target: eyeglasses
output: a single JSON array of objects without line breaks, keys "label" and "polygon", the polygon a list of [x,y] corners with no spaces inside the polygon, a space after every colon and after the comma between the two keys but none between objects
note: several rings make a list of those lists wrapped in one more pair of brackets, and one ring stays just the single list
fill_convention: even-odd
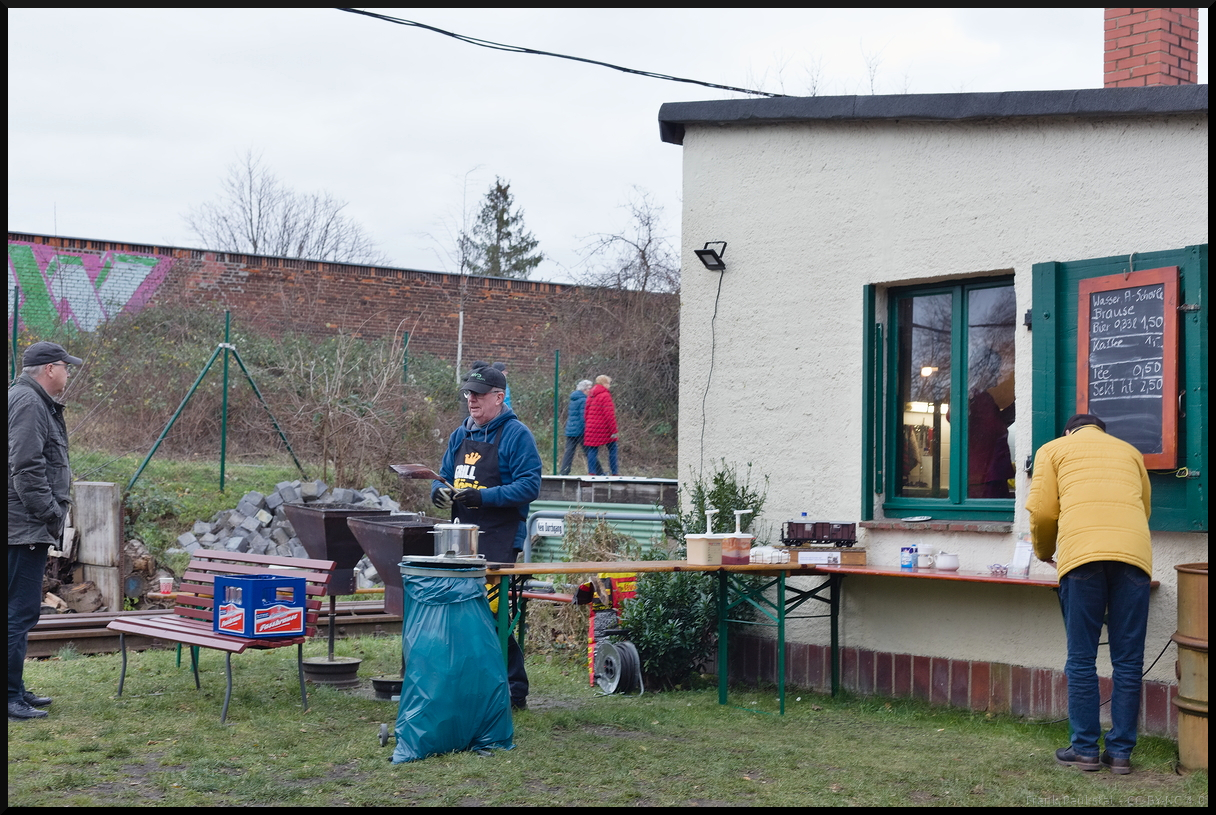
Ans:
[{"label": "eyeglasses", "polygon": [[59,362],[50,363],[51,366],[63,366],[66,373],[70,376],[72,372],[70,364],[65,361],[57,361]]},{"label": "eyeglasses", "polygon": [[495,389],[484,394],[478,393],[468,390],[461,390],[461,397],[466,400],[470,400],[474,398],[481,398],[492,394],[501,393],[505,393],[505,391],[499,389]]}]

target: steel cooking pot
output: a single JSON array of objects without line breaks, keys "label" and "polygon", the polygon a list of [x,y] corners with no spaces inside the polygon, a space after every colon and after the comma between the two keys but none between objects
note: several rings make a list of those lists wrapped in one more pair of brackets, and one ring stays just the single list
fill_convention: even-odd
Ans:
[{"label": "steel cooking pot", "polygon": [[436,556],[472,557],[478,555],[478,545],[479,527],[474,524],[465,524],[457,523],[443,524],[436,524],[430,532],[435,536],[435,547],[434,552]]}]

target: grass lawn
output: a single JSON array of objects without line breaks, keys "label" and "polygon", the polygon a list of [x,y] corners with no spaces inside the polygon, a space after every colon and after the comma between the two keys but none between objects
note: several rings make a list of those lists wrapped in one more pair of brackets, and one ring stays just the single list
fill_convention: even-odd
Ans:
[{"label": "grass lawn", "polygon": [[[195,691],[185,654],[179,668],[170,649],[132,654],[123,698],[114,698],[121,661],[118,655],[81,656],[66,648],[57,658],[27,663],[26,682],[32,690],[56,697],[47,720],[9,723],[8,801],[11,806],[336,806],[433,805],[640,806],[937,805],[958,806],[1207,806],[1207,773],[1175,774],[1175,745],[1163,739],[1141,738],[1129,777],[1057,768],[1052,752],[1067,742],[1066,727],[929,707],[915,702],[829,698],[796,690],[789,694],[785,717],[718,706],[716,687],[632,697],[597,697],[587,686],[585,665],[565,655],[529,655],[530,709],[515,715],[515,749],[483,757],[463,752],[400,765],[389,764],[393,744],[379,746],[379,723],[395,723],[397,704],[373,699],[369,677],[400,673],[400,644],[396,637],[339,640],[337,656],[361,656],[365,690],[311,689],[309,712],[301,710],[292,648],[234,656],[234,694],[226,727],[218,724],[224,689],[222,655],[203,650],[202,691]],[[777,707],[774,690],[734,688],[731,700],[771,712]],[[306,647],[306,656],[324,656],[325,643],[317,640]]]}]

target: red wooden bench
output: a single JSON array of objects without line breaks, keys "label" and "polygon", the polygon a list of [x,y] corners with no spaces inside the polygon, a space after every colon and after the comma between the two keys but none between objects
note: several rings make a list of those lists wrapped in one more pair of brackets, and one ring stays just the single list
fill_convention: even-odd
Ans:
[{"label": "red wooden bench", "polygon": [[[192,668],[197,689],[201,689],[198,670],[198,647],[224,651],[227,685],[220,722],[225,723],[232,692],[231,655],[251,649],[271,649],[297,645],[297,664],[303,708],[308,708],[304,682],[302,647],[305,640],[316,632],[318,611],[336,565],[334,561],[279,557],[197,549],[183,576],[172,613],[152,617],[117,619],[107,624],[107,629],[119,632],[122,663],[117,696],[122,695],[127,665],[125,634],[130,633],[190,646]],[[247,638],[213,632],[214,604],[214,584],[216,576],[268,575],[305,578],[307,591],[306,629],[304,635],[275,638]]]}]

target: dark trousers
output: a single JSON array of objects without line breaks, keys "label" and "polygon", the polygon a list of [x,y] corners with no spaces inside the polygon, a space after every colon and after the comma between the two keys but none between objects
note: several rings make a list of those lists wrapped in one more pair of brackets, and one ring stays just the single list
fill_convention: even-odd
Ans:
[{"label": "dark trousers", "polygon": [[583,436],[566,436],[566,444],[565,449],[559,470],[559,474],[564,475],[569,475],[576,450],[583,447],[582,442]]},{"label": "dark trousers", "polygon": [[1105,621],[1112,668],[1111,697],[1112,728],[1105,735],[1105,749],[1114,758],[1129,758],[1136,743],[1151,576],[1133,565],[1114,561],[1097,561],[1084,564],[1068,572],[1060,579],[1059,596],[1066,630],[1068,654],[1065,669],[1068,685],[1069,719],[1073,731],[1072,746],[1078,756],[1095,756],[1099,755],[1100,719],[1100,698],[1096,662],[1100,634]]},{"label": "dark trousers", "polygon": [[38,621],[41,607],[43,578],[46,566],[49,544],[8,545],[8,698],[10,702],[22,699],[25,691],[23,680],[23,665],[26,654],[29,633]]}]

